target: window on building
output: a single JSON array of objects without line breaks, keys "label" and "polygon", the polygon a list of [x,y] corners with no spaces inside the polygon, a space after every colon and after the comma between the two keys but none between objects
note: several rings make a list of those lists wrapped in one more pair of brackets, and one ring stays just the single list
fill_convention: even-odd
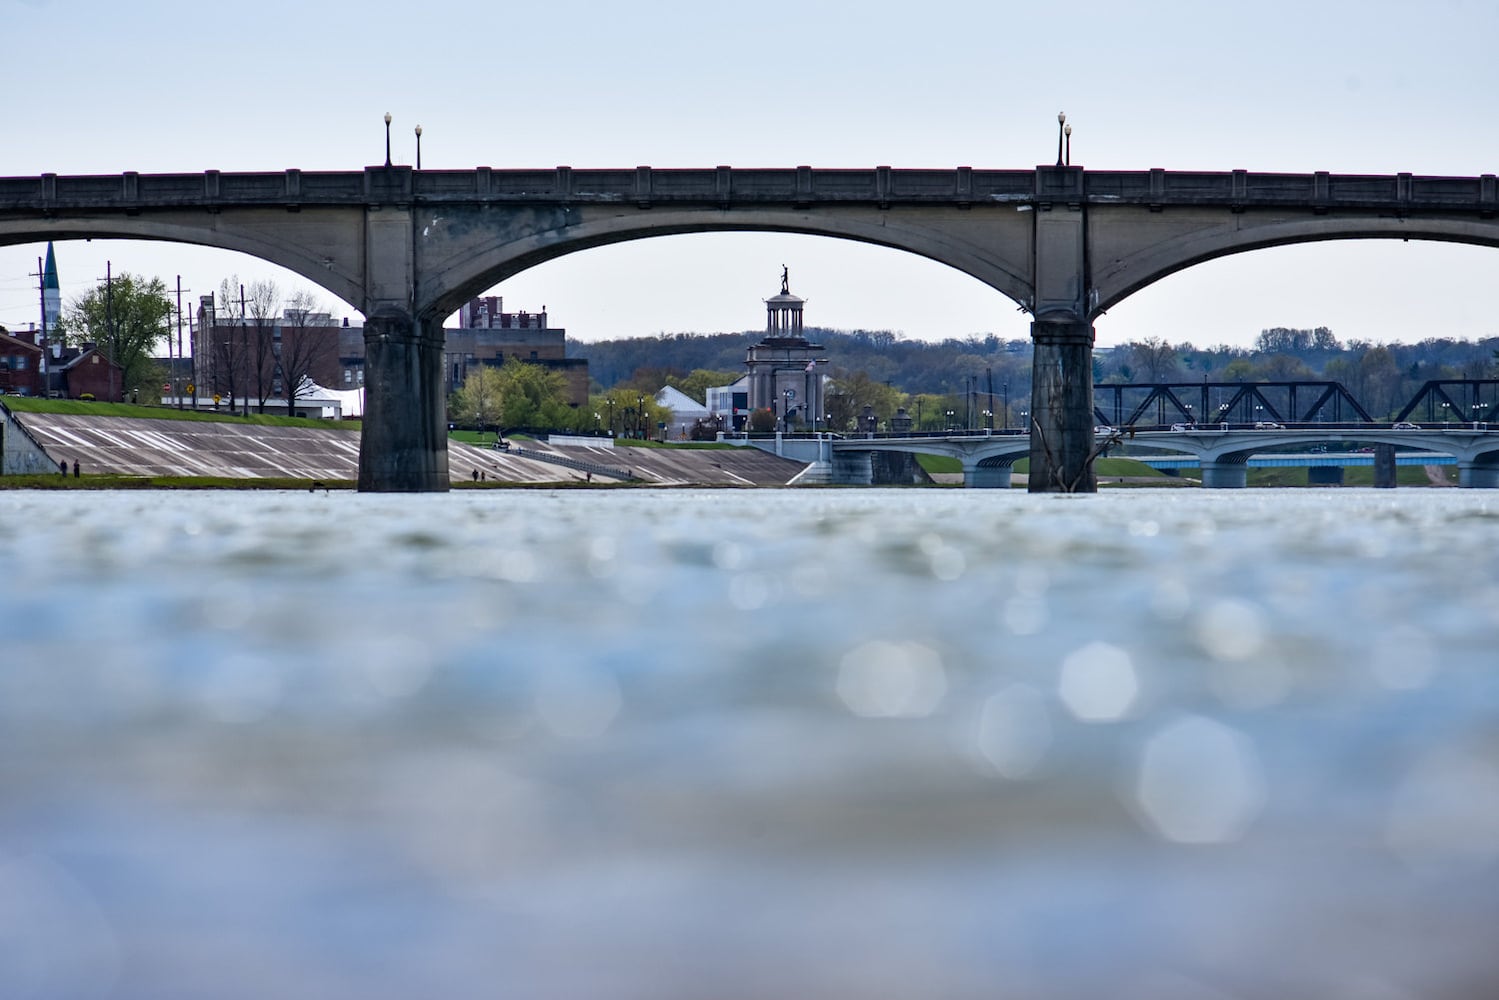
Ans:
[{"label": "window on building", "polygon": [[16,371],[25,371],[27,366],[26,363],[27,360],[25,355],[16,355],[13,359],[12,368]]},{"label": "window on building", "polygon": [[362,385],[364,382],[364,373],[363,369],[359,369],[357,373],[357,379],[358,383]]},{"label": "window on building", "polygon": [[343,372],[343,381],[346,385],[352,383],[353,379],[353,374],[352,369],[345,368]]}]

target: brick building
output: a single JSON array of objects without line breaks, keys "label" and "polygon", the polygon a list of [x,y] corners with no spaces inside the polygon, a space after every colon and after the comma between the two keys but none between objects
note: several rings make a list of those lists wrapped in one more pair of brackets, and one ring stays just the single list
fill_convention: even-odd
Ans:
[{"label": "brick building", "polygon": [[122,368],[109,361],[93,342],[86,342],[77,347],[66,346],[55,340],[47,343],[39,329],[15,332],[0,332],[0,393],[12,393],[25,396],[46,396],[77,399],[87,394],[100,401],[122,401],[126,395]]},{"label": "brick building", "polygon": [[[288,366],[301,368],[301,359],[309,362],[301,372],[323,387],[336,390],[360,389],[364,384],[365,345],[363,327],[349,325],[346,318],[340,326],[323,314],[306,317],[302,323],[289,323],[286,317],[257,323],[253,318],[220,323],[215,317],[213,296],[202,296],[193,341],[194,376],[198,396],[255,397],[269,385],[269,398],[284,398]],[[513,358],[563,374],[566,400],[572,406],[586,405],[590,386],[587,359],[565,357],[565,329],[548,327],[546,311],[504,313],[500,297],[484,297],[468,302],[459,312],[460,327],[445,329],[443,393],[455,392],[477,365],[498,366]]]},{"label": "brick building", "polygon": [[0,332],[0,392],[28,396],[44,396],[44,376],[43,349],[37,342],[41,336],[40,331],[33,330],[19,333]]}]

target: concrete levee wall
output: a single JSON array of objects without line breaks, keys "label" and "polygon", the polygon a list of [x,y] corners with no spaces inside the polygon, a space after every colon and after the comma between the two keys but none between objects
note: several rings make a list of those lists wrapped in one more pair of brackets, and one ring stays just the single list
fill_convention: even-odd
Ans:
[{"label": "concrete levee wall", "polygon": [[57,465],[42,447],[14,417],[9,409],[0,404],[0,475],[18,475],[57,472]]}]

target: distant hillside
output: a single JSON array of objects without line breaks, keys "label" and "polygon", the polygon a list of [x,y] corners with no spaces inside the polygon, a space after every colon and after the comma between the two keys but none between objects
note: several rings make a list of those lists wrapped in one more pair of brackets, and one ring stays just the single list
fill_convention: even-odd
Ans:
[{"label": "distant hillside", "polygon": [[[994,336],[934,342],[901,339],[889,331],[841,331],[809,327],[805,332],[808,339],[825,347],[831,373],[866,371],[874,381],[888,381],[902,391],[914,393],[961,393],[968,377],[984,378],[987,367],[996,383],[1028,381],[1031,350],[1029,340],[1004,341]],[[569,340],[567,348],[569,356],[588,358],[590,374],[604,390],[626,381],[641,369],[666,369],[682,375],[697,369],[742,371],[748,348],[764,336],[763,330],[736,333],[698,334],[685,333],[584,343]]]}]

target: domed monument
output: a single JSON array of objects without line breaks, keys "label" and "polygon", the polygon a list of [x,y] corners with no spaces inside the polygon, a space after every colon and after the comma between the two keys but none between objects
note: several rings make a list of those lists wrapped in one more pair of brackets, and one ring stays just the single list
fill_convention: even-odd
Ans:
[{"label": "domed monument", "polygon": [[823,378],[816,370],[817,365],[827,363],[822,345],[810,343],[803,334],[803,299],[789,292],[789,269],[783,265],[780,293],[765,301],[767,312],[766,337],[748,349],[746,363],[749,373],[749,405],[753,410],[768,409],[775,414],[779,430],[789,430],[798,425],[815,431],[824,418]]}]

